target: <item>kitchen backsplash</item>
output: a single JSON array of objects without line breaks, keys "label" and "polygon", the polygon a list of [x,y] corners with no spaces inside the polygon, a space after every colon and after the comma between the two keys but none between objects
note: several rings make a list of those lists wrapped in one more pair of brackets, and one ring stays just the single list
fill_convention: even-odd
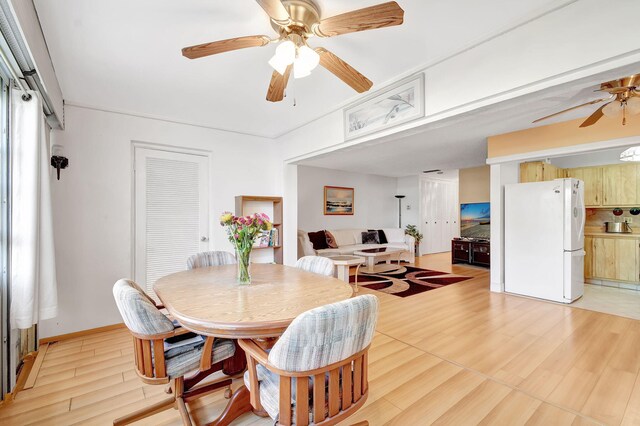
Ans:
[{"label": "kitchen backsplash", "polygon": [[605,228],[605,222],[624,222],[626,218],[632,229],[633,233],[640,233],[640,215],[635,216],[631,215],[628,208],[623,208],[623,215],[619,216],[614,216],[612,208],[602,209],[586,208],[586,220],[585,227],[592,231],[600,231],[604,232]]}]

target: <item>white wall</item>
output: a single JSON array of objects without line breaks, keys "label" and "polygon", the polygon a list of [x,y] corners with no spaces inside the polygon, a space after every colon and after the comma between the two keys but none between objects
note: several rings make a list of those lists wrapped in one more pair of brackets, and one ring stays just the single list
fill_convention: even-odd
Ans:
[{"label": "white wall", "polygon": [[[397,179],[389,177],[367,174],[352,173],[336,170],[303,166],[298,166],[297,180],[298,184],[298,228],[307,231],[315,231],[325,229],[360,228],[373,228],[397,227],[398,214],[397,199],[393,197],[397,194]],[[354,187],[354,215],[346,216],[336,216],[324,215],[323,207],[324,197],[324,186]]]},{"label": "white wall", "polygon": [[490,290],[494,292],[504,292],[504,261],[505,257],[504,242],[504,185],[509,184],[518,183],[519,179],[519,166],[518,162],[510,162],[512,163],[494,164],[490,166],[490,199],[491,233],[490,246],[491,254],[490,285]]},{"label": "white wall", "polygon": [[399,178],[397,180],[397,194],[405,195],[402,204],[402,227],[404,228],[410,224],[420,227],[421,218],[420,213],[420,199],[419,176],[411,176]]},{"label": "white wall", "polygon": [[231,249],[223,230],[217,222],[218,214],[225,210],[234,211],[234,196],[239,195],[281,195],[281,163],[273,152],[274,142],[265,139],[204,128],[68,106],[66,110],[66,130],[52,133],[52,143],[62,145],[70,163],[69,168],[61,172],[61,180],[52,182],[53,210],[58,278],[59,314],[57,318],[41,322],[40,338],[122,322],[112,297],[111,288],[118,278],[132,278],[132,141],[144,142],[211,151],[210,231],[211,249]]},{"label": "white wall", "polygon": [[[603,32],[594,31],[602,22],[602,0],[583,0],[574,2],[440,62],[414,72],[425,72],[425,118],[417,120],[379,133],[348,141],[344,141],[342,109],[337,109],[306,125],[279,137],[283,147],[285,159],[301,159],[319,153],[324,153],[418,127],[526,94],[637,62],[640,58],[637,42],[637,28],[632,25],[620,25]],[[640,3],[636,0],[615,0],[616,7],[631,14],[640,12]],[[455,95],[451,97],[451,89],[467,79],[470,65],[474,71],[473,83]],[[382,89],[387,82],[376,82],[376,89]]]}]

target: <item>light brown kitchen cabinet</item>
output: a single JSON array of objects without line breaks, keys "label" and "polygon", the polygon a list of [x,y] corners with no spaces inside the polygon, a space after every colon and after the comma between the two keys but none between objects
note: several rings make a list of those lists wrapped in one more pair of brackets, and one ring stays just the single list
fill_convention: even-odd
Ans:
[{"label": "light brown kitchen cabinet", "polygon": [[584,261],[584,274],[585,278],[594,278],[593,258],[593,254],[594,250],[593,245],[593,238],[589,236],[585,236],[584,243],[585,256]]},{"label": "light brown kitchen cabinet", "polygon": [[593,238],[593,273],[595,278],[610,279],[616,279],[616,273],[615,268],[616,264],[615,259],[615,241],[610,238]]},{"label": "light brown kitchen cabinet", "polygon": [[639,249],[640,240],[632,238],[608,237],[585,237],[585,278],[593,278],[609,280],[640,282]]},{"label": "light brown kitchen cabinet", "polygon": [[603,167],[603,200],[602,205],[612,207],[635,206],[640,205],[640,185],[637,183],[640,178],[640,167],[636,164],[618,164]]},{"label": "light brown kitchen cabinet", "polygon": [[585,186],[585,207],[598,207],[602,205],[602,183],[603,167],[585,167],[581,168],[564,169],[564,176],[568,178],[575,178],[583,181]]},{"label": "light brown kitchen cabinet", "polygon": [[537,182],[548,181],[564,177],[563,171],[554,165],[542,162],[526,162],[520,164],[520,183],[531,182]]},{"label": "light brown kitchen cabinet", "polygon": [[633,281],[640,281],[640,273],[638,270],[638,240],[618,238],[615,241],[616,280]]}]

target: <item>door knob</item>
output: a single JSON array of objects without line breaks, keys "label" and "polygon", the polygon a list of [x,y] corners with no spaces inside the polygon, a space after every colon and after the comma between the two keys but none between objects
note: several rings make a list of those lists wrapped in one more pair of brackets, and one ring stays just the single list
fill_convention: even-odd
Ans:
[{"label": "door knob", "polygon": [[201,242],[205,242],[209,240],[209,238],[205,236],[202,236],[200,239]]}]

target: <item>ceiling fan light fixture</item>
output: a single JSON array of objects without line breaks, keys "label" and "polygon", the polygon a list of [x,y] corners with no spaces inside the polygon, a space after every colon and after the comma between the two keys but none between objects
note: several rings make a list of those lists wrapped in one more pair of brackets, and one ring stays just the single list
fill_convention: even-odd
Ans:
[{"label": "ceiling fan light fixture", "polygon": [[629,115],[633,115],[640,114],[640,96],[634,96],[636,97],[632,97],[628,98],[627,103],[627,111]]},{"label": "ceiling fan light fixture", "polygon": [[627,149],[620,154],[620,160],[622,161],[635,162],[640,162],[640,146],[636,146]]},{"label": "ceiling fan light fixture", "polygon": [[623,104],[619,101],[615,100],[606,105],[602,110],[602,113],[606,116],[610,118],[620,118],[623,114],[623,108],[624,110]]},{"label": "ceiling fan light fixture", "polygon": [[308,76],[311,74],[311,70],[309,68],[305,67],[303,63],[297,59],[294,62],[293,70],[294,78],[297,79],[303,78]]},{"label": "ceiling fan light fixture", "polygon": [[286,40],[279,44],[276,50],[274,55],[268,62],[276,71],[282,75],[284,75],[286,68],[293,63],[296,58],[296,47],[294,43],[290,40]]},{"label": "ceiling fan light fixture", "polygon": [[298,48],[298,59],[304,63],[304,67],[311,71],[317,67],[319,63],[320,59],[319,54],[309,47],[305,45]]},{"label": "ceiling fan light fixture", "polygon": [[320,59],[319,54],[312,49],[305,45],[303,45],[298,48],[296,57],[294,63],[294,79],[302,78],[310,75],[311,71],[317,67],[319,63]]}]

